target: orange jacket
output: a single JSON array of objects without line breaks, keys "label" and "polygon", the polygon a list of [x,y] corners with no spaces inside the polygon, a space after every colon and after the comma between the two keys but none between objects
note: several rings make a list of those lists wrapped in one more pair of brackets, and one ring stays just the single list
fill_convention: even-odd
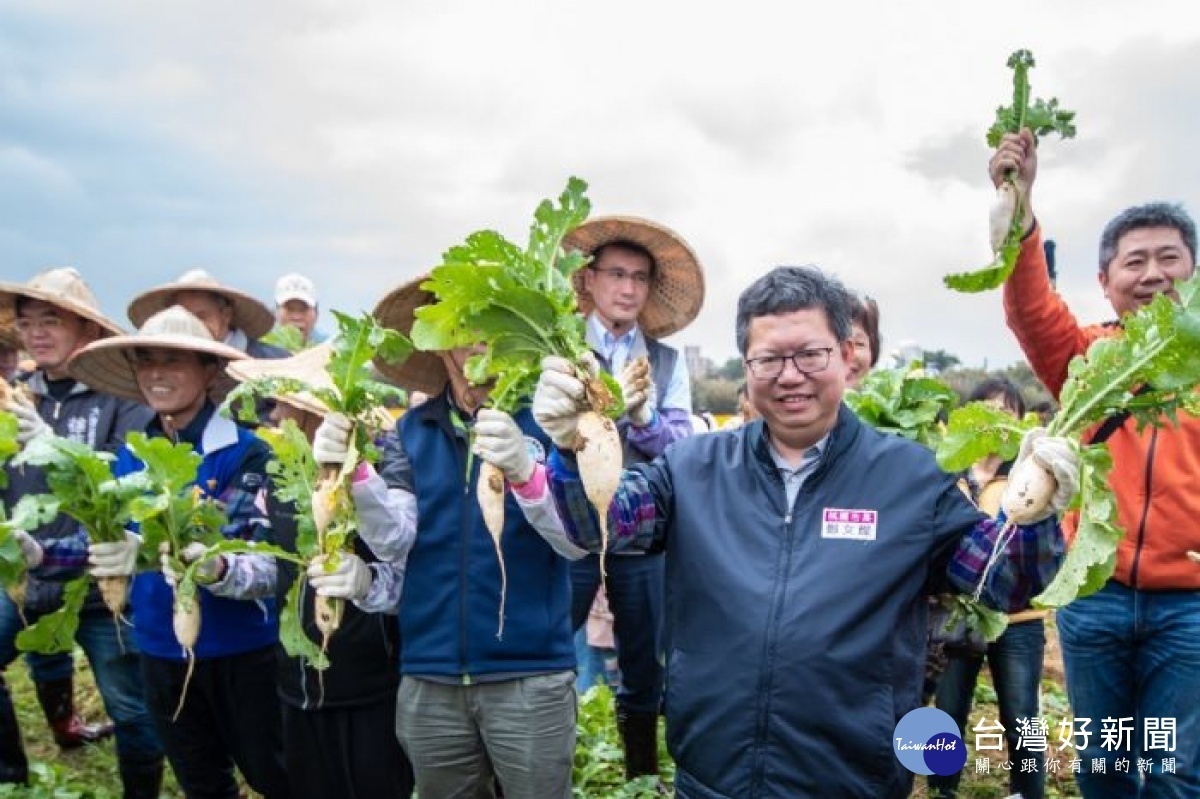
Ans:
[{"label": "orange jacket", "polygon": [[[1114,463],[1109,483],[1117,499],[1119,523],[1126,534],[1119,544],[1115,580],[1136,589],[1159,590],[1200,589],[1200,566],[1187,559],[1187,551],[1200,549],[1200,419],[1180,415],[1180,426],[1175,428],[1165,419],[1163,427],[1136,432],[1136,422],[1129,421],[1109,438],[1107,444]],[[1036,228],[1024,241],[1015,271],[1003,288],[1006,322],[1016,336],[1034,371],[1056,398],[1066,379],[1069,359],[1083,352],[1098,337],[1121,334],[1119,328],[1096,325],[1082,328],[1049,281],[1040,230]],[[1063,520],[1069,537],[1073,532],[1075,519]],[[1082,439],[1090,439],[1091,430]]]}]

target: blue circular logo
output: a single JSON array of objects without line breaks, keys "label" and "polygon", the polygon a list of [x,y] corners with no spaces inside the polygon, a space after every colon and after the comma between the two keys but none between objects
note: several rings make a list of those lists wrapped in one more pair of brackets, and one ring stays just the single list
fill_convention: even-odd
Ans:
[{"label": "blue circular logo", "polygon": [[921,707],[908,712],[896,726],[893,738],[893,746],[896,756],[903,766],[916,774],[948,776],[959,772],[964,766],[967,756],[966,747],[956,723],[946,712],[932,707]]}]

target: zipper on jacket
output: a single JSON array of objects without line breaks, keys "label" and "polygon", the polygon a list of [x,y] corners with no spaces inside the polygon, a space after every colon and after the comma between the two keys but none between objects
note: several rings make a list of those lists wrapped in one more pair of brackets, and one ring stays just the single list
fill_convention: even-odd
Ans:
[{"label": "zipper on jacket", "polygon": [[[805,493],[805,486],[801,486],[795,501],[787,510],[783,518],[784,527],[782,563],[768,620],[763,665],[759,681],[759,694],[761,698],[753,745],[757,751],[753,754],[755,760],[750,779],[751,795],[757,795],[765,780],[764,763],[765,756],[763,749],[766,744],[770,714],[769,688],[774,670],[774,660],[778,646],[778,627],[786,594],[786,583],[794,548],[795,539],[793,520],[801,495]],[[786,506],[786,487],[776,471],[771,475],[784,492]]]},{"label": "zipper on jacket", "polygon": [[1130,578],[1130,587],[1136,590],[1138,589],[1138,573],[1148,517],[1150,511],[1153,465],[1157,441],[1157,428],[1153,428],[1151,440],[1146,460],[1145,475],[1145,495],[1135,551],[1131,567]]}]

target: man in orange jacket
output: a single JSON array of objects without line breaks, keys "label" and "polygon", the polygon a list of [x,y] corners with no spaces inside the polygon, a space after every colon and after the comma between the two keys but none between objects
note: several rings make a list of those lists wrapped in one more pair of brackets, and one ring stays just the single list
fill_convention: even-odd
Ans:
[{"label": "man in orange jacket", "polygon": [[[1129,419],[1106,439],[1114,463],[1110,479],[1125,535],[1119,546],[1115,575],[1100,591],[1072,603],[1058,613],[1077,750],[1069,755],[1083,760],[1077,780],[1085,798],[1200,796],[1200,566],[1188,560],[1187,551],[1200,549],[1200,490],[1200,419],[1181,415],[1179,424],[1139,430]],[[1005,136],[988,167],[996,185],[1012,170],[1026,210],[1020,258],[1004,289],[1005,316],[1038,377],[1057,396],[1066,378],[1069,360],[1102,336],[1121,335],[1121,321],[1082,327],[1050,283],[1039,229],[1028,198],[1037,172],[1035,137],[1027,130]],[[1141,307],[1161,293],[1173,294],[1175,282],[1193,276],[1198,238],[1194,222],[1181,207],[1159,202],[1128,208],[1108,223],[1100,240],[1099,283],[1118,318]]]}]

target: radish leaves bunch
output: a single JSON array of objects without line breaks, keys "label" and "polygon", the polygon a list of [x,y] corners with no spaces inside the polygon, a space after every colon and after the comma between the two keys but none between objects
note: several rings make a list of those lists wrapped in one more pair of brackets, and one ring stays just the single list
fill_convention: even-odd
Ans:
[{"label": "radish leaves bunch", "polygon": [[[1013,271],[1019,254],[1026,210],[1020,200],[1013,173],[1009,173],[999,187],[991,212],[991,244],[994,254],[994,261],[982,270],[948,275],[943,282],[952,290],[973,293],[999,288]],[[987,132],[987,144],[995,150],[1004,135],[1029,128],[1037,138],[1054,132],[1066,139],[1073,138],[1076,132],[1073,112],[1060,108],[1056,97],[1048,101],[1039,98],[1031,102],[1028,72],[1034,65],[1034,58],[1028,50],[1018,50],[1011,55],[1007,63],[1013,71],[1013,105],[998,108],[995,121]]]}]

